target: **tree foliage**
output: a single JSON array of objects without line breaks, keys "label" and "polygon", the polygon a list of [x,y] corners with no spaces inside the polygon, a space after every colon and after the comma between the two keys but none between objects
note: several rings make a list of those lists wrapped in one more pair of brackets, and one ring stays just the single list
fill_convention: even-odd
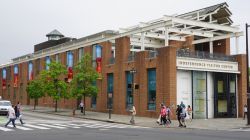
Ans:
[{"label": "tree foliage", "polygon": [[55,111],[57,111],[57,101],[63,98],[69,98],[70,96],[67,91],[68,91],[68,85],[64,80],[64,76],[67,72],[66,68],[62,64],[52,61],[49,65],[49,70],[45,70],[41,71],[41,78],[43,82],[44,86],[44,89],[48,96],[52,97],[56,103],[55,107]]},{"label": "tree foliage", "polygon": [[35,109],[39,98],[40,98],[45,96],[44,85],[41,79],[40,78],[36,78],[38,79],[35,79],[29,82],[29,84],[27,86],[26,90],[28,94],[28,95],[30,98],[35,100],[34,107],[34,111]]},{"label": "tree foliage", "polygon": [[[82,57],[82,58],[77,64],[74,69],[76,73],[73,78],[73,79],[71,82],[70,91],[73,98],[79,98],[77,99],[84,97],[84,104],[85,102],[85,97],[96,97],[98,92],[96,85],[94,85],[99,75],[93,67],[91,61],[91,56],[88,54],[87,54]],[[85,105],[84,107],[84,115],[85,113]]]}]

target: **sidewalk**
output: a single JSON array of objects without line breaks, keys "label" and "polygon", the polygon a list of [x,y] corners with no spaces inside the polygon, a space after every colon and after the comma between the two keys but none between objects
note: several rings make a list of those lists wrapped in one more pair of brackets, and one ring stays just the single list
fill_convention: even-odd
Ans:
[{"label": "sidewalk", "polygon": [[[202,119],[196,119],[191,122],[187,122],[187,128],[196,129],[219,130],[227,130],[238,129],[244,127],[248,127],[250,126],[246,126],[247,120],[242,120],[242,118],[221,118],[219,119],[206,119],[208,120]],[[131,117],[132,116],[122,115],[112,114],[111,116],[111,120],[108,119],[109,115],[108,113],[102,113],[98,112],[86,111],[86,115],[84,117],[84,115],[80,113],[80,110],[76,110],[75,115],[74,117],[88,119],[92,120],[96,120],[110,122],[126,124],[130,124],[129,121]],[[54,108],[42,107],[36,107],[36,110],[33,110],[33,106],[23,106],[24,110],[24,112],[31,112],[33,111],[41,113],[53,114],[65,116],[73,116],[72,114],[72,110],[70,109],[64,109],[58,108],[58,112],[53,111],[55,110]],[[135,119],[136,123],[135,125],[148,127],[159,128],[163,128],[163,126],[159,126],[156,122],[157,118],[139,117],[136,116]],[[174,120],[173,119],[171,126],[171,128],[178,128],[178,121]]]}]

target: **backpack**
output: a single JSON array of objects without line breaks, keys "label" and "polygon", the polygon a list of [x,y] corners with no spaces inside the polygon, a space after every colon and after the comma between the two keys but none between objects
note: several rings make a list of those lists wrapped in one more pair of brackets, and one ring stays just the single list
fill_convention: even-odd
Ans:
[{"label": "backpack", "polygon": [[18,109],[16,104],[16,106],[14,108],[15,113],[17,113]]}]

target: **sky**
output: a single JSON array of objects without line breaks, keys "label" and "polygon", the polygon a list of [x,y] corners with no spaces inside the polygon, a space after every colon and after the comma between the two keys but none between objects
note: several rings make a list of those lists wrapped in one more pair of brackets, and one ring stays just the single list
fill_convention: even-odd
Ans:
[{"label": "sky", "polygon": [[[106,30],[118,30],[121,28],[135,25],[141,22],[146,22],[155,19],[160,18],[164,15],[173,15],[180,14],[217,4],[227,2],[230,10],[234,15],[230,18],[234,21],[234,25],[240,25],[241,31],[245,31],[245,23],[250,21],[250,7],[247,0],[0,0],[0,64],[5,64],[13,58],[34,52],[34,45],[43,42],[47,40],[46,35],[48,33],[55,29],[59,30],[63,34],[68,37],[80,38],[89,35]],[[245,53],[245,36],[240,37],[240,53]],[[231,43],[231,48],[232,54],[236,52],[234,48],[235,44]]]}]

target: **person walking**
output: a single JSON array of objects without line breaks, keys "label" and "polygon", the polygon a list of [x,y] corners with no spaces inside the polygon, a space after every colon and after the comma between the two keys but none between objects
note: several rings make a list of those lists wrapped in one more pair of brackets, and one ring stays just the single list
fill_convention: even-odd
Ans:
[{"label": "person walking", "polygon": [[165,126],[166,124],[166,117],[167,113],[166,106],[163,104],[161,104],[161,111],[160,109],[161,121],[162,125]]},{"label": "person walking", "polygon": [[21,104],[18,102],[14,109],[15,111],[15,115],[17,120],[18,118],[22,126],[24,123],[22,120],[21,108]]},{"label": "person walking", "polygon": [[131,114],[131,118],[130,122],[131,124],[135,124],[135,120],[136,110],[134,105],[133,104],[131,111],[130,109]]},{"label": "person walking", "polygon": [[182,127],[183,126],[181,122],[181,115],[182,109],[180,105],[177,105],[176,113],[177,119],[179,123],[179,127]]},{"label": "person walking", "polygon": [[245,104],[243,110],[244,110],[244,114],[243,121],[247,115],[248,110],[247,109],[247,105]]},{"label": "person walking", "polygon": [[187,110],[188,118],[190,121],[191,123],[192,121],[192,109],[190,105],[189,104]]},{"label": "person walking", "polygon": [[83,112],[84,104],[81,100],[81,104],[80,102],[79,106],[82,114]]},{"label": "person walking", "polygon": [[12,108],[11,106],[8,110],[8,116],[9,120],[5,125],[6,128],[11,121],[13,126],[15,128],[16,128],[15,121],[16,116],[15,113],[13,106],[14,107],[12,104]]},{"label": "person walking", "polygon": [[186,127],[185,119],[186,117],[186,112],[185,107],[181,107],[181,111],[180,116],[181,123],[182,125],[180,126],[185,127]]},{"label": "person walking", "polygon": [[171,117],[172,113],[170,107],[168,107],[170,106],[166,107],[166,123],[167,127],[170,127],[171,121]]}]

